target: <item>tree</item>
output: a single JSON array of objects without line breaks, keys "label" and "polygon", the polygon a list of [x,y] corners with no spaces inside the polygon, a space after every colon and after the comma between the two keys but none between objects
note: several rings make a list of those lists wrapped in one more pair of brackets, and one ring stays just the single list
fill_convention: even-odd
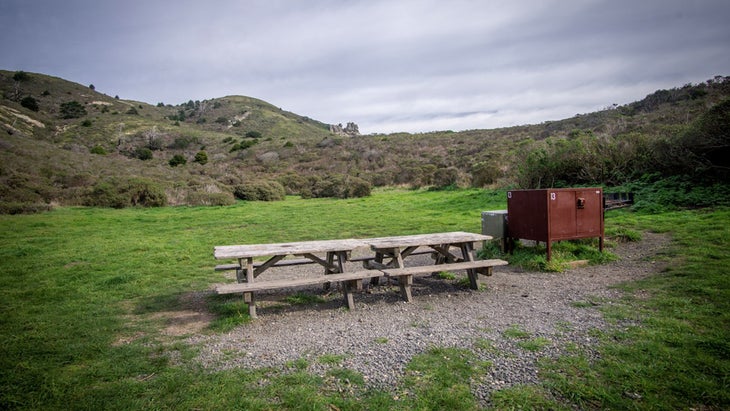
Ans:
[{"label": "tree", "polygon": [[92,84],[90,84],[89,87],[91,90],[95,90],[95,86]]}]

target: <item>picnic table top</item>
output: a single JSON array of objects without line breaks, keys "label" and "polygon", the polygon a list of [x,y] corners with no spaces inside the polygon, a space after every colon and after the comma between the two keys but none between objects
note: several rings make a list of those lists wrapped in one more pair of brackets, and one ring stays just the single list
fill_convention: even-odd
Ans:
[{"label": "picnic table top", "polygon": [[451,244],[489,240],[493,237],[479,234],[464,232],[449,232],[445,233],[437,233],[362,239],[346,239],[263,244],[216,246],[214,250],[215,259],[247,258],[280,255],[296,255],[328,252],[349,251],[363,247],[369,247],[373,249]]},{"label": "picnic table top", "polygon": [[491,240],[491,236],[466,232],[448,232],[444,233],[436,233],[374,238],[364,240],[372,249],[378,249],[404,247],[425,246],[447,244],[453,244],[482,241]]},{"label": "picnic table top", "polygon": [[291,255],[328,252],[348,251],[368,245],[359,240],[349,239],[335,240],[307,241],[284,243],[260,244],[242,245],[216,246],[214,250],[215,259],[259,257],[277,255]]}]

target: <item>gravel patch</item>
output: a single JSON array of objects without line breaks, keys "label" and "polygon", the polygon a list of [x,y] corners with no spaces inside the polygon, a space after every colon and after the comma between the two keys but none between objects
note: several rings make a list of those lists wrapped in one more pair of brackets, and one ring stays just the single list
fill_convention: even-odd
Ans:
[{"label": "gravel patch", "polygon": [[[339,355],[343,360],[336,365],[362,373],[368,386],[375,388],[392,388],[403,375],[405,366],[413,357],[435,346],[467,348],[476,353],[480,360],[492,362],[488,375],[474,383],[473,390],[479,399],[486,402],[491,391],[516,385],[538,383],[538,359],[563,355],[572,345],[588,351],[597,342],[592,331],[609,327],[596,305],[606,304],[622,295],[612,285],[645,277],[662,269],[653,258],[669,244],[669,237],[660,234],[644,233],[642,241],[620,245],[610,250],[620,257],[619,261],[604,265],[578,268],[562,273],[528,272],[512,266],[495,267],[493,276],[481,278],[486,287],[476,292],[453,281],[426,276],[414,278],[412,303],[403,303],[396,284],[372,287],[355,295],[356,311],[347,311],[338,290],[334,290],[324,303],[294,306],[277,304],[276,300],[292,293],[273,292],[256,294],[264,301],[257,311],[260,318],[224,334],[194,336],[187,341],[200,347],[199,363],[211,370],[238,368],[283,367],[289,362],[304,358],[309,362],[308,371],[323,375],[334,366],[318,359],[325,355]],[[305,270],[317,270],[322,268],[312,265],[293,267],[289,275],[302,275]],[[543,346],[532,351],[521,346],[525,341],[539,339]],[[530,336],[521,339],[512,335],[514,330],[525,331]],[[319,286],[305,291],[326,296]],[[421,255],[419,264],[430,263],[429,257]]]}]

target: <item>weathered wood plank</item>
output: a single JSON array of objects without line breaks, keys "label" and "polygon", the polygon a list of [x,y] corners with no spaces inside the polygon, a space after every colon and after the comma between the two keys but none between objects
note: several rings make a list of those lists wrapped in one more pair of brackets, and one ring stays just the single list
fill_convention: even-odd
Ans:
[{"label": "weathered wood plank", "polygon": [[321,253],[343,251],[350,251],[362,247],[366,247],[369,245],[360,240],[350,239],[344,239],[340,240],[309,241],[285,243],[259,244],[219,246],[214,247],[214,258],[219,259],[244,258],[251,257],[259,257],[277,255],[301,255],[307,253]]},{"label": "weathered wood plank", "polygon": [[325,275],[296,279],[257,281],[249,283],[235,283],[220,285],[215,289],[218,294],[226,294],[267,290],[310,285],[320,284],[330,282],[350,281],[368,278],[384,276],[383,272],[375,270],[365,270],[363,271],[352,272],[337,274]]},{"label": "weathered wood plank", "polygon": [[[302,259],[282,259],[272,266],[275,267],[296,266],[300,265],[315,264],[315,261],[308,259],[304,258]],[[232,264],[222,264],[215,266],[215,271],[225,271],[241,269],[240,268],[239,264],[234,263]],[[265,264],[261,262],[254,262],[254,268],[257,268]]]},{"label": "weathered wood plank", "polygon": [[492,236],[465,232],[448,232],[446,233],[438,233],[388,237],[364,239],[362,241],[366,243],[373,249],[403,248],[414,246],[427,246],[445,244],[455,244],[467,242],[477,242],[491,240]]},{"label": "weathered wood plank", "polygon": [[443,264],[420,266],[401,268],[392,268],[380,270],[387,275],[395,277],[396,276],[420,274],[445,271],[454,271],[474,269],[498,266],[509,264],[506,261],[497,259],[491,259],[489,260],[478,260],[466,262]]}]

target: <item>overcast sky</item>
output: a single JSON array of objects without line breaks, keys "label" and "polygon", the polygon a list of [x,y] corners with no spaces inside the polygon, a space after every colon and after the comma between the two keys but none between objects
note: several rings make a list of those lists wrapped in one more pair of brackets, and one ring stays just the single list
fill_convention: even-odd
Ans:
[{"label": "overcast sky", "polygon": [[94,84],[98,92],[144,102],[173,104],[241,94],[262,99],[283,109],[331,124],[356,122],[362,133],[414,132],[492,128],[557,120],[640,99],[655,90],[701,82],[718,75],[730,75],[730,0],[543,0],[537,1],[509,0],[218,0],[214,1],[108,0],[0,0],[0,69],[45,73],[85,85]]}]

